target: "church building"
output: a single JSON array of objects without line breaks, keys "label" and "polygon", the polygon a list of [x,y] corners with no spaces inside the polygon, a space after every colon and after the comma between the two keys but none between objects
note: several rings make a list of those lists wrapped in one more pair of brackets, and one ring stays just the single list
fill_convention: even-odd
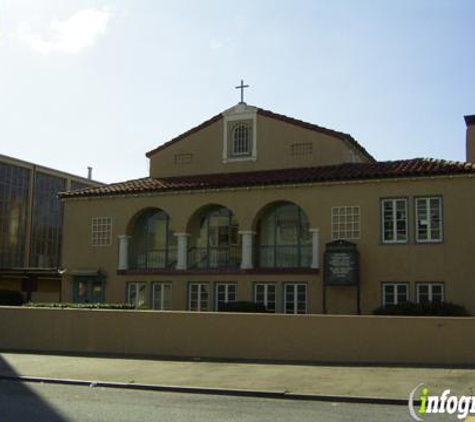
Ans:
[{"label": "church building", "polygon": [[465,306],[469,312],[475,313],[475,227],[472,221],[475,208],[475,148],[475,116],[467,116],[467,163],[424,158],[379,162],[350,135],[241,102],[147,153],[150,163],[150,174],[144,178],[61,193],[64,206],[62,296],[65,301],[83,302],[132,303],[138,308],[163,310],[218,311],[231,302],[255,302],[265,307],[268,312],[295,314],[370,314],[378,306],[407,302],[449,301]]}]

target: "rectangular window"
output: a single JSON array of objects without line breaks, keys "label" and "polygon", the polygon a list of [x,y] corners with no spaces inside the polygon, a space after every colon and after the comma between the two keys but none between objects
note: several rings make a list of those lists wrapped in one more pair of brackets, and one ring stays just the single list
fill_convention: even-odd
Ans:
[{"label": "rectangular window", "polygon": [[445,299],[444,283],[436,282],[430,282],[428,283],[416,283],[416,294],[418,303],[425,303],[432,302],[439,303],[444,301]]},{"label": "rectangular window", "polygon": [[66,179],[61,178],[39,172],[37,172],[34,181],[35,185],[34,189],[32,215],[30,266],[38,268],[53,268],[59,266],[61,261],[61,244],[63,220],[63,203],[57,198],[58,193],[66,190]]},{"label": "rectangular window", "polygon": [[384,243],[407,243],[408,241],[407,200],[404,198],[399,198],[395,199],[384,199],[381,201],[382,209],[382,234]]},{"label": "rectangular window", "polygon": [[189,283],[189,289],[188,308],[190,311],[194,311],[203,312],[209,310],[209,283]]},{"label": "rectangular window", "polygon": [[92,217],[92,246],[107,246],[111,245],[112,221],[112,217]]},{"label": "rectangular window", "polygon": [[154,282],[152,285],[152,305],[153,309],[158,310],[171,310],[172,308],[171,298],[172,288],[172,283]]},{"label": "rectangular window", "polygon": [[237,283],[217,283],[215,293],[215,310],[220,311],[223,304],[230,302],[235,302],[237,299]]},{"label": "rectangular window", "polygon": [[415,198],[416,218],[416,241],[422,243],[441,242],[442,240],[443,227],[442,214],[442,197],[427,197],[423,198]]},{"label": "rectangular window", "polygon": [[[29,262],[25,262],[26,238],[26,231],[28,208],[28,201],[30,190],[31,171],[27,169],[4,163],[0,163],[0,268],[24,267]],[[56,191],[50,200],[58,193]]]},{"label": "rectangular window", "polygon": [[146,282],[127,282],[126,302],[132,305],[136,308],[141,308],[145,307],[145,300]]},{"label": "rectangular window", "polygon": [[284,309],[285,313],[294,314],[305,314],[307,310],[307,287],[306,283],[285,283],[284,286]]},{"label": "rectangular window", "polygon": [[313,144],[311,143],[296,143],[291,145],[291,153],[290,155],[294,157],[304,157],[311,156],[313,153]]},{"label": "rectangular window", "polygon": [[383,306],[391,305],[395,305],[407,302],[409,299],[409,283],[383,283],[382,288],[383,292],[382,303]]},{"label": "rectangular window", "polygon": [[339,206],[337,207],[332,207],[332,215],[331,219],[332,231],[332,240],[345,239],[360,239],[360,206]]},{"label": "rectangular window", "polygon": [[103,277],[87,276],[74,276],[73,281],[74,286],[73,297],[74,302],[79,303],[103,303],[105,300],[105,285]]},{"label": "rectangular window", "polygon": [[254,299],[255,303],[261,304],[265,307],[268,312],[276,312],[276,285],[273,283],[256,283],[254,286]]},{"label": "rectangular window", "polygon": [[193,154],[191,153],[184,153],[180,154],[175,154],[174,157],[174,164],[176,165],[180,165],[191,164],[193,161]]}]

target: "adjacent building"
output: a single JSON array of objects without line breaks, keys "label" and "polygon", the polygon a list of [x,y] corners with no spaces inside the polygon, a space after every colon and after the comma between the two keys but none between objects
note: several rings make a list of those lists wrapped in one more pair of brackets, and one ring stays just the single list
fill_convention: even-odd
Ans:
[{"label": "adjacent building", "polygon": [[61,267],[61,250],[63,215],[63,205],[57,196],[59,192],[98,186],[98,182],[6,156],[0,154],[0,289],[19,290],[23,292],[26,300],[60,300],[61,277],[57,269]]},{"label": "adjacent building", "polygon": [[246,104],[241,102],[149,152],[150,174],[140,179],[68,192],[61,195],[64,206],[63,281],[63,300],[82,302],[129,302],[137,306],[162,310],[219,311],[227,302],[252,301],[264,305],[270,313],[370,313],[378,306],[406,302],[452,301],[466,306],[469,311],[475,312],[475,228],[472,223],[475,203],[475,116],[467,116],[467,162],[453,162],[424,158],[379,162],[352,136]]}]

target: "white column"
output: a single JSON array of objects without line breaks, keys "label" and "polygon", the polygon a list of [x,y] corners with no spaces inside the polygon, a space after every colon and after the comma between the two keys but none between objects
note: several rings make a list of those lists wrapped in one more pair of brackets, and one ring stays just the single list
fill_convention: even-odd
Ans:
[{"label": "white column", "polygon": [[317,269],[320,267],[319,260],[319,234],[320,230],[317,228],[312,228],[309,230],[312,234],[312,257],[311,268]]},{"label": "white column", "polygon": [[191,236],[187,233],[177,233],[173,234],[177,237],[177,259],[176,270],[187,270],[188,246],[188,237]]},{"label": "white column", "polygon": [[118,236],[119,240],[119,257],[118,270],[127,270],[128,268],[128,248],[130,236],[124,234]]},{"label": "white column", "polygon": [[253,235],[256,233],[252,231],[240,231],[242,247],[241,265],[241,269],[253,269]]}]

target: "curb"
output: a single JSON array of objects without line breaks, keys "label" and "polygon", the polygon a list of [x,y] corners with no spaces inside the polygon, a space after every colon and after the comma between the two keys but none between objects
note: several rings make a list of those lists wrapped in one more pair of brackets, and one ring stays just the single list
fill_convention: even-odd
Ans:
[{"label": "curb", "polygon": [[22,382],[80,386],[138,390],[166,392],[234,396],[278,399],[350,403],[389,405],[407,405],[407,399],[384,397],[358,396],[347,396],[315,394],[292,393],[285,390],[264,390],[221,388],[167,385],[157,384],[128,383],[116,382],[96,381],[28,376],[10,376],[0,375],[0,380]]}]

